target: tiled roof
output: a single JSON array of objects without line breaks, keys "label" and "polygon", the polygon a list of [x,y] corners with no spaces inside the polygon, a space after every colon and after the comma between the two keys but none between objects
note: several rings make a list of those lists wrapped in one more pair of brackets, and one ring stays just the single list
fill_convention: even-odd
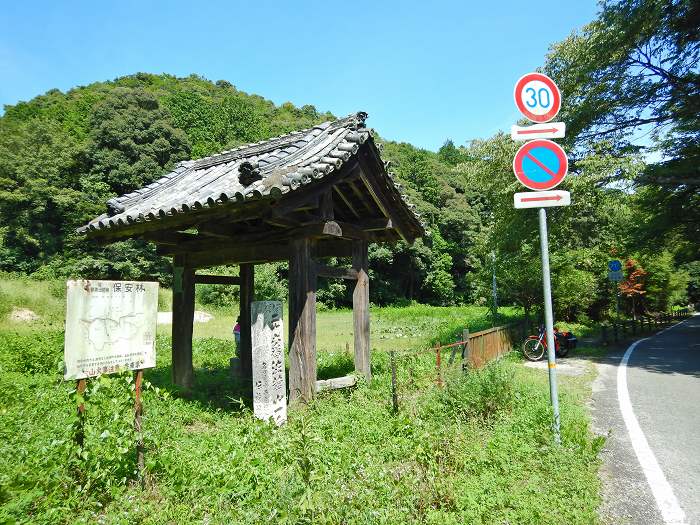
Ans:
[{"label": "tiled roof", "polygon": [[[337,170],[356,153],[361,145],[373,140],[370,130],[363,125],[368,114],[360,112],[333,122],[325,122],[313,127],[256,143],[249,144],[208,157],[181,162],[169,173],[145,187],[107,202],[108,213],[99,216],[77,230],[84,233],[89,231],[98,234],[102,230],[114,230],[141,222],[155,221],[205,208],[213,208],[226,203],[248,201],[267,198],[278,198]],[[412,204],[405,203],[411,214],[420,222]],[[401,186],[392,182],[399,195]]]}]

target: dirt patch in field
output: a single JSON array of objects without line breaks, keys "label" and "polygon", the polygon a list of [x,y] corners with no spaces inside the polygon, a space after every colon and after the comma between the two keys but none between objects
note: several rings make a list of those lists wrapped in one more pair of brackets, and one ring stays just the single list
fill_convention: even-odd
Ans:
[{"label": "dirt patch in field", "polygon": [[24,308],[16,308],[15,306],[9,316],[10,321],[17,322],[24,322],[28,323],[37,321],[41,319],[40,316],[31,310]]}]

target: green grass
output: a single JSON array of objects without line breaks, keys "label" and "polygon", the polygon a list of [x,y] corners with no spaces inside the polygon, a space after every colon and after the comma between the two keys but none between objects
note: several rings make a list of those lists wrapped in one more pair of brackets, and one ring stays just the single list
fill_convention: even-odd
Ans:
[{"label": "green grass", "polygon": [[[597,455],[601,442],[591,436],[584,402],[590,394],[591,369],[585,377],[561,378],[563,446],[552,445],[546,374],[522,366],[516,353],[484,369],[464,374],[456,367],[446,373],[446,388],[436,388],[434,355],[418,351],[440,331],[463,321],[473,331],[488,325],[484,308],[435,308],[416,305],[408,308],[373,308],[373,382],[353,389],[321,394],[312,404],[291,409],[288,425],[278,429],[254,419],[239,384],[230,379],[227,364],[232,351],[228,321],[198,326],[193,355],[196,372],[196,392],[190,399],[178,398],[170,381],[169,335],[159,333],[157,366],[145,373],[151,387],[143,394],[147,476],[144,489],[134,482],[135,456],[131,406],[133,393],[128,375],[92,380],[86,403],[85,449],[80,456],[72,440],[76,420],[74,384],[63,382],[57,368],[62,353],[61,331],[42,322],[18,331],[6,324],[0,328],[0,523],[103,523],[107,524],[234,523],[595,523],[599,494]],[[352,370],[352,356],[344,350],[352,328],[350,311],[319,312],[319,377],[333,377]],[[398,355],[399,413],[392,413],[388,349],[403,350]]]}]

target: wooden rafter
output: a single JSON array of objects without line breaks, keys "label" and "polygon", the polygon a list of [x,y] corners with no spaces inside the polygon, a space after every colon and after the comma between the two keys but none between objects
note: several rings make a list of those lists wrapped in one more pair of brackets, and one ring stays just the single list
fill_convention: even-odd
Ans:
[{"label": "wooden rafter", "polygon": [[334,186],[334,190],[339,197],[340,197],[342,201],[350,211],[356,218],[360,218],[360,214],[356,210],[349,200],[338,186]]}]

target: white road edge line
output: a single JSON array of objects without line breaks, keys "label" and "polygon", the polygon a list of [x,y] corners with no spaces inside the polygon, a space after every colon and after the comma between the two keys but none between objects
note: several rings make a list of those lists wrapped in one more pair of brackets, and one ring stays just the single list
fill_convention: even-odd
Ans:
[{"label": "white road edge line", "polygon": [[[634,414],[627,386],[627,364],[632,353],[639,343],[645,341],[650,338],[643,338],[630,345],[623,356],[617,371],[617,388],[619,405],[634,450],[663,518],[666,524],[683,525],[687,524],[685,513],[680,506],[671,486],[666,479]],[[682,323],[678,323],[664,330],[665,331]]]}]

